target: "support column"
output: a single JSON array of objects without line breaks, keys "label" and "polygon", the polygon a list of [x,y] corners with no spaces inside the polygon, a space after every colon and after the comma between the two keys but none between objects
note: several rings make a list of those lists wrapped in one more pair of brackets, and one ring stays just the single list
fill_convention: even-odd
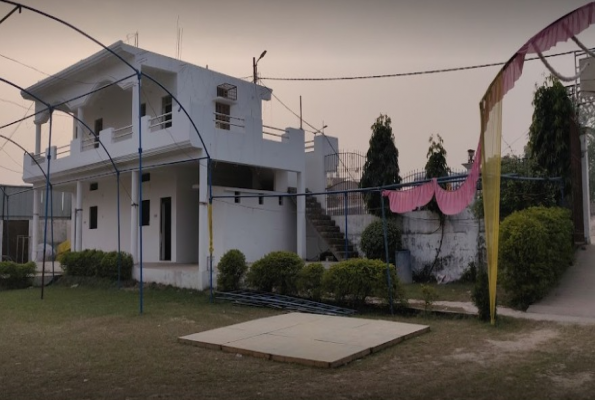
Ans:
[{"label": "support column", "polygon": [[138,82],[133,84],[132,89],[131,115],[132,121],[131,121],[133,136],[138,135],[142,128],[139,125],[139,111],[140,92]]},{"label": "support column", "polygon": [[[199,289],[204,289],[208,288],[210,283],[209,258],[209,237],[208,214],[208,203],[209,197],[207,160],[199,160],[199,204],[198,237],[198,247]],[[216,265],[214,261],[213,265]]]},{"label": "support column", "polygon": [[[298,196],[296,200],[297,208],[297,253],[302,259],[306,259],[306,200],[305,196]],[[305,179],[303,172],[297,172],[297,193],[305,193]]]},{"label": "support column", "polygon": [[71,251],[75,251],[76,237],[76,221],[77,217],[76,212],[76,193],[71,193],[71,214],[70,233]]},{"label": "support column", "polygon": [[83,193],[82,195],[83,189],[83,184],[81,181],[77,181],[76,192],[76,206],[75,210],[76,214],[76,223],[75,227],[76,233],[76,251],[82,251],[82,238],[83,216],[82,201]]},{"label": "support column", "polygon": [[39,219],[40,197],[40,193],[38,189],[33,189],[33,216],[31,233],[31,237],[30,252],[31,250],[30,261],[37,262],[37,250],[39,242]]},{"label": "support column", "polygon": [[588,161],[587,136],[586,134],[580,135],[581,153],[581,161],[582,191],[583,205],[584,227],[584,234],[586,243],[591,245],[590,218],[590,202],[589,195],[590,191],[589,184],[589,165]]},{"label": "support column", "polygon": [[76,121],[76,125],[75,138],[79,138],[82,140],[84,137],[83,133],[85,132],[85,128],[81,122],[79,121],[84,121],[84,112],[82,107],[78,107],[80,108],[77,108],[77,116],[78,120]]},{"label": "support column", "polygon": [[41,146],[41,123],[36,122],[35,125],[35,150],[34,154],[38,155],[40,154]]},{"label": "support column", "polygon": [[139,234],[138,211],[139,191],[138,193],[139,185],[139,176],[138,171],[133,171],[131,174],[131,224],[130,228],[131,230],[130,253],[132,256],[135,265],[138,261],[138,240]]}]

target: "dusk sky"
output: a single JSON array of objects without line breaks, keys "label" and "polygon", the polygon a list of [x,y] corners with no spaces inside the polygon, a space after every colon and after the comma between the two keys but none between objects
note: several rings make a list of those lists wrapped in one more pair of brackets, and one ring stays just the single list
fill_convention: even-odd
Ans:
[{"label": "dusk sky", "polygon": [[[259,62],[260,77],[327,77],[400,73],[505,61],[534,34],[561,16],[585,4],[584,0],[463,1],[315,0],[290,1],[278,0],[216,0],[120,1],[30,0],[25,3],[68,21],[108,45],[139,31],[139,47],[175,58],[177,21],[183,29],[182,60],[238,77],[249,77],[252,72],[252,59],[266,49],[268,54]],[[281,100],[295,111],[299,112],[299,95],[303,96],[304,119],[316,127],[326,124],[325,134],[338,136],[341,150],[367,151],[371,125],[381,112],[392,118],[402,177],[410,170],[424,167],[429,135],[439,133],[444,139],[450,166],[456,168],[466,161],[466,149],[476,148],[479,137],[479,101],[500,67],[482,69],[421,76],[334,82],[293,82],[262,80]],[[9,57],[51,75],[99,50],[98,46],[69,29],[24,10],[0,25],[0,76],[26,87],[47,76],[5,58]],[[532,115],[531,102],[535,84],[543,81],[548,72],[540,61],[526,62],[523,76],[504,101],[503,152],[522,153]],[[3,84],[0,88],[0,126],[24,116],[31,103],[23,100],[18,91]],[[23,152],[7,143],[0,154],[0,184],[21,184]],[[274,98],[263,105],[264,124],[280,127],[299,126],[299,121]],[[29,150],[33,150],[34,127],[30,119],[17,128],[5,128],[0,134],[10,135]],[[60,145],[70,143],[72,122],[66,116],[56,119],[55,144]],[[551,58],[552,65],[565,75],[574,74],[574,56]],[[579,37],[588,47],[595,46],[595,29],[591,28]],[[554,47],[549,54],[577,49],[569,43]],[[0,3],[0,18],[11,10],[11,6]]]}]

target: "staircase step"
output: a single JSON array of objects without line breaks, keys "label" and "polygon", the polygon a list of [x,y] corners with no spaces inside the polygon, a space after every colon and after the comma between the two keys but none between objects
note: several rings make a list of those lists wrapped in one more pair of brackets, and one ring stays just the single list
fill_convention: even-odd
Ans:
[{"label": "staircase step", "polygon": [[315,227],[320,226],[335,226],[335,222],[329,217],[328,219],[322,219],[318,217],[314,218],[312,218],[310,219],[312,223]]},{"label": "staircase step", "polygon": [[315,227],[320,234],[327,233],[333,233],[338,232],[336,233],[341,233],[341,231],[339,227],[335,225],[320,225]]},{"label": "staircase step", "polygon": [[328,231],[326,232],[320,232],[321,236],[326,240],[327,239],[339,239],[344,240],[344,235],[342,232],[338,231],[332,232]]}]

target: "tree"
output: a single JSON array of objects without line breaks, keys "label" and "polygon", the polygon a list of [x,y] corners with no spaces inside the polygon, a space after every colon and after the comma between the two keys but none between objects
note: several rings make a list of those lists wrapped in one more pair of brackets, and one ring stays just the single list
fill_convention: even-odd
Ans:
[{"label": "tree", "polygon": [[[501,182],[500,195],[500,220],[503,220],[513,212],[536,206],[552,207],[556,205],[560,192],[560,187],[559,182],[555,182],[527,180],[513,180],[503,178]],[[516,175],[522,177],[539,177],[544,178],[548,175],[537,165],[536,161],[525,156],[505,155],[501,161],[501,171],[502,175]],[[483,218],[484,214],[483,203],[483,192],[480,192],[479,197],[473,206],[474,213],[477,218]]]},{"label": "tree", "polygon": [[[429,141],[430,145],[427,154],[427,161],[425,167],[426,179],[446,177],[450,174],[450,169],[447,164],[446,158],[447,152],[444,147],[444,142],[441,136],[438,133],[436,140],[433,135],[430,136]],[[444,216],[433,198],[426,208],[438,214],[442,220]],[[444,189],[447,184],[441,184]]]},{"label": "tree", "polygon": [[[376,121],[371,127],[372,133],[369,143],[369,147],[359,186],[361,188],[376,187],[388,185],[398,184],[402,181],[399,175],[398,156],[398,150],[394,143],[394,137],[391,126],[391,119],[386,115],[381,114]],[[382,215],[380,192],[368,192],[363,195],[367,210],[370,214],[381,217]],[[385,213],[388,217],[390,213],[388,206],[388,200],[385,203]]]},{"label": "tree", "polygon": [[548,177],[563,177],[565,185],[565,193],[571,193],[571,173],[570,136],[572,120],[576,118],[575,109],[566,89],[555,77],[549,76],[541,87],[536,88],[533,101],[534,111],[529,132],[528,154],[545,173]]}]

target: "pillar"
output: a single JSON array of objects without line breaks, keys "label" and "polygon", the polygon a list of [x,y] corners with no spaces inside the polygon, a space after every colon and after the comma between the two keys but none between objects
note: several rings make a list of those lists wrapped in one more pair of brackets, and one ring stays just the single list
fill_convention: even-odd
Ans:
[{"label": "pillar", "polygon": [[82,206],[83,190],[83,184],[81,181],[77,181],[76,190],[76,206],[75,210],[76,214],[76,222],[75,227],[76,233],[76,237],[75,241],[76,245],[75,251],[82,251],[82,244],[83,210]]},{"label": "pillar", "polygon": [[78,120],[76,121],[76,125],[75,138],[80,138],[81,140],[85,139],[83,134],[86,130],[84,126],[80,121],[84,121],[84,112],[82,107],[78,107],[80,108],[77,108],[77,116]]},{"label": "pillar", "polygon": [[586,138],[588,137],[585,133],[580,136],[581,150],[582,190],[583,204],[584,228],[584,232],[585,240],[587,244],[591,244],[590,221],[590,200],[589,195],[590,191],[589,184],[589,170],[587,142]]},{"label": "pillar", "polygon": [[138,212],[139,208],[138,200],[139,202],[139,175],[138,171],[133,171],[131,174],[131,223],[130,230],[131,234],[130,247],[130,253],[132,257],[135,264],[138,262],[138,258],[139,228],[138,218],[139,218]]},{"label": "pillar", "polygon": [[[204,289],[208,288],[210,284],[209,257],[209,237],[208,214],[209,189],[208,184],[208,175],[207,160],[199,160],[199,199],[198,242],[199,240],[198,247],[199,289]],[[216,265],[214,261],[212,265]]]},{"label": "pillar", "polygon": [[38,189],[33,189],[33,216],[31,234],[31,240],[30,249],[31,253],[30,260],[34,262],[37,261],[37,250],[39,242],[39,220],[40,198],[40,193]]},{"label": "pillar", "polygon": [[76,216],[76,193],[71,193],[71,213],[70,234],[71,250],[75,252],[76,234],[76,225],[75,221],[77,217]]},{"label": "pillar", "polygon": [[[306,200],[305,196],[297,196],[296,202],[297,206],[297,253],[302,259],[306,259]],[[297,194],[305,193],[305,181],[304,172],[297,172]]]},{"label": "pillar", "polygon": [[36,122],[35,125],[35,150],[34,155],[39,155],[41,151],[41,123]]},{"label": "pillar", "polygon": [[137,134],[142,131],[139,125],[139,108],[140,96],[139,83],[137,82],[132,85],[132,91],[131,116],[132,120],[131,122],[133,134]]}]

